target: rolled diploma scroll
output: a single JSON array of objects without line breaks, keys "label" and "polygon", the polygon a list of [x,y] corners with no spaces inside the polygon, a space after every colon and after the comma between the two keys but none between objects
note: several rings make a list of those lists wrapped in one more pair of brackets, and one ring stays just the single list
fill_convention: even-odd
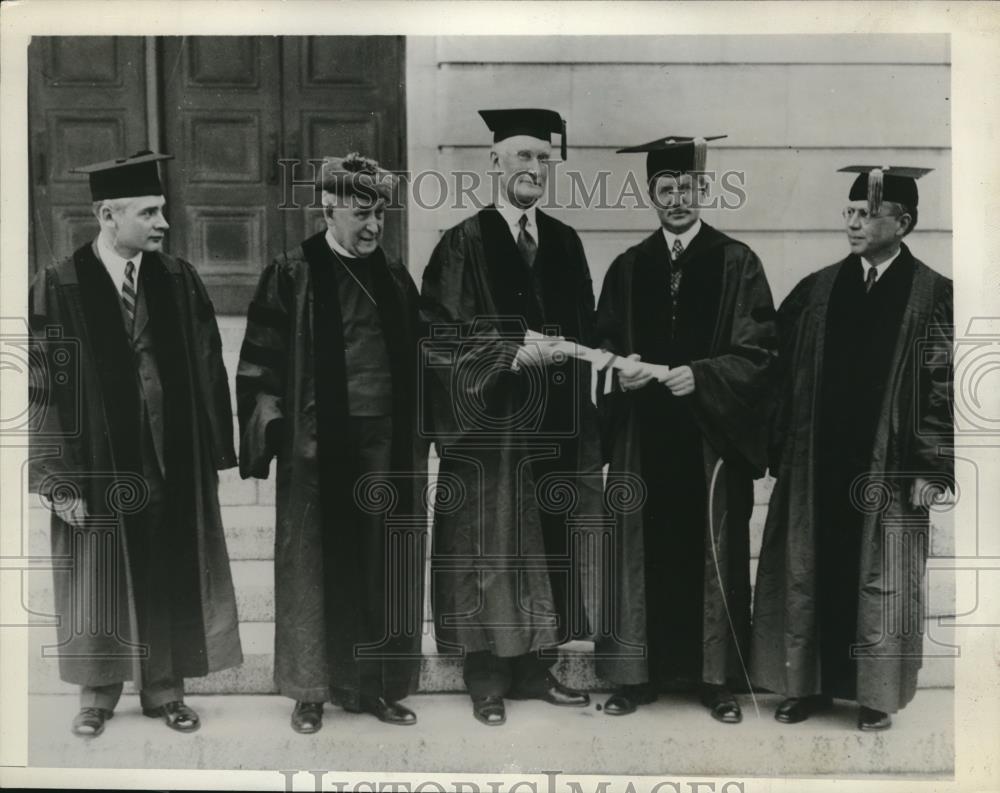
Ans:
[{"label": "rolled diploma scroll", "polygon": [[525,334],[524,344],[546,344],[553,345],[557,351],[571,357],[590,362],[596,370],[601,371],[608,369],[618,370],[628,375],[647,373],[659,382],[663,382],[670,370],[669,366],[632,360],[618,356],[605,350],[595,349],[556,337],[552,337],[529,330]]}]

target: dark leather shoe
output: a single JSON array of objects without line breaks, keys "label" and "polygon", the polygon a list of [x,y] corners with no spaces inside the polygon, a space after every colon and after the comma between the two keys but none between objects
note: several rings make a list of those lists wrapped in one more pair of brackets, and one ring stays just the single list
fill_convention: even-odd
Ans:
[{"label": "dark leather shoe", "polygon": [[113,711],[98,707],[82,707],[74,719],[71,728],[73,733],[82,737],[98,737],[104,730],[105,722],[113,717]]},{"label": "dark leather shoe", "polygon": [[322,728],[323,710],[323,702],[310,702],[296,701],[290,721],[292,729],[301,734],[312,734],[317,732]]},{"label": "dark leather shoe", "polygon": [[168,727],[176,731],[187,733],[194,732],[200,728],[200,720],[196,712],[184,703],[179,700],[166,703],[162,707],[152,708],[142,708],[143,715],[152,718],[163,718]]},{"label": "dark leather shoe", "polygon": [[792,724],[802,722],[809,718],[812,714],[828,710],[832,707],[832,698],[821,695],[816,695],[807,697],[785,699],[779,704],[775,712],[775,719],[781,723]]},{"label": "dark leather shoe", "polygon": [[727,724],[734,724],[742,722],[742,714],[740,706],[731,692],[725,686],[702,686],[700,697],[702,704],[709,709],[711,716],[718,721]]},{"label": "dark leather shoe", "polygon": [[488,726],[499,726],[504,724],[506,720],[505,707],[503,697],[492,695],[472,699],[474,717],[482,723]]},{"label": "dark leather shoe", "polygon": [[603,712],[609,715],[615,716],[628,715],[634,713],[638,707],[638,703],[627,695],[623,693],[616,692],[607,699],[603,707]]},{"label": "dark leather shoe", "polygon": [[551,678],[549,688],[538,698],[553,705],[561,706],[584,707],[590,704],[590,698],[587,693],[571,689],[553,678]]},{"label": "dark leather shoe", "polygon": [[633,714],[638,708],[640,704],[648,704],[656,700],[656,693],[650,693],[644,686],[630,685],[619,688],[608,698],[603,707],[605,714],[616,716]]},{"label": "dark leather shoe", "polygon": [[583,707],[589,705],[590,699],[587,693],[574,690],[567,687],[555,679],[552,675],[548,675],[541,687],[537,690],[525,691],[513,691],[507,695],[512,699],[538,699],[557,706],[564,706]]},{"label": "dark leather shoe", "polygon": [[889,729],[892,725],[892,720],[889,714],[881,711],[862,706],[859,711],[858,720],[858,728],[863,731],[883,731]]},{"label": "dark leather shoe", "polygon": [[360,706],[357,712],[364,712],[373,715],[384,723],[402,726],[416,725],[417,718],[414,712],[397,702],[387,700],[383,697],[377,697],[361,696],[360,701]]}]

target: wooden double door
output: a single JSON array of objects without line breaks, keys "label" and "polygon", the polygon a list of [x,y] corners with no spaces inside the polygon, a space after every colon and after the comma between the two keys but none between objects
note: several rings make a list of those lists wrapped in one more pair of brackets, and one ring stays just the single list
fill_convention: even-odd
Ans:
[{"label": "wooden double door", "polygon": [[[170,227],[166,250],[195,263],[221,314],[243,314],[262,266],[324,225],[311,189],[292,185],[313,176],[308,160],[360,150],[391,169],[405,169],[405,46],[402,37],[205,37],[40,37],[29,46],[29,120],[31,163],[31,248],[35,268],[67,254],[97,234],[85,177],[68,172],[74,166],[129,155],[146,147],[176,156],[162,168]],[[383,244],[390,255],[402,256],[406,231],[402,208],[389,210]]]}]

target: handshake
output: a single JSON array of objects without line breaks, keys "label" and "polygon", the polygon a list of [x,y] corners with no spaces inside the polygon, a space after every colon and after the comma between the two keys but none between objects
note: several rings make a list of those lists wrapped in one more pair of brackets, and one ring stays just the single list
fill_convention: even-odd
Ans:
[{"label": "handshake", "polygon": [[693,373],[689,366],[671,367],[665,365],[642,362],[638,354],[621,357],[607,351],[590,348],[567,340],[560,336],[548,336],[528,330],[511,367],[516,372],[523,366],[544,366],[562,361],[570,357],[588,361],[598,371],[616,370],[622,390],[636,390],[654,381],[663,384],[676,396],[684,396],[693,392],[695,388]]}]

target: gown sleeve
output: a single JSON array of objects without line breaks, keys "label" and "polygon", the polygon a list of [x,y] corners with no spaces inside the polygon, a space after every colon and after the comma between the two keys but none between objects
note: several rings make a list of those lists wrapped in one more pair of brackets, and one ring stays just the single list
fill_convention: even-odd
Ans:
[{"label": "gown sleeve", "polygon": [[263,271],[248,311],[246,334],[241,348],[236,379],[236,391],[240,436],[239,469],[242,478],[267,478],[271,459],[277,451],[277,443],[283,429],[286,382],[286,366],[290,328],[290,278],[280,257]]},{"label": "gown sleeve", "polygon": [[778,337],[771,291],[759,259],[749,249],[745,249],[735,285],[736,293],[729,337],[714,356],[692,361],[691,367],[695,380],[695,412],[708,438],[716,440],[714,445],[737,450],[761,475],[766,466],[764,436],[766,402],[772,387],[773,369],[777,354]]},{"label": "gown sleeve", "polygon": [[421,316],[429,335],[421,362],[433,394],[435,436],[447,435],[455,439],[485,431],[502,432],[513,400],[517,399],[520,374],[510,369],[525,332],[510,320],[497,317],[492,305],[482,263],[482,251],[475,250],[478,244],[461,226],[447,231],[436,247],[424,272],[421,293]]}]

